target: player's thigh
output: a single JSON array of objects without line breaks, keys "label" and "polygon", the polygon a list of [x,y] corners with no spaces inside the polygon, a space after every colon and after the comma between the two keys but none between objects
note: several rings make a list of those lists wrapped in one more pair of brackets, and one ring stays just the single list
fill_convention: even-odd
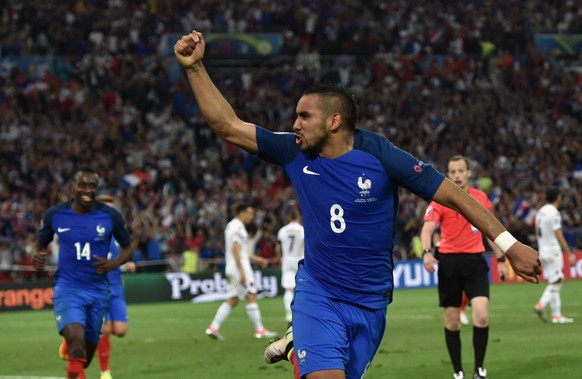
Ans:
[{"label": "player's thigh", "polygon": [[540,254],[540,258],[543,268],[543,273],[545,277],[549,283],[556,283],[564,278],[564,267],[563,258],[561,252],[560,253]]},{"label": "player's thigh", "polygon": [[98,293],[59,284],[55,286],[53,300],[55,318],[59,332],[62,332],[63,328],[71,324],[79,324],[84,328],[86,341],[93,343],[98,343],[102,326],[109,302],[108,293]]},{"label": "player's thigh", "polygon": [[57,284],[54,288],[53,302],[54,306],[54,313],[55,319],[59,333],[61,333],[66,326],[72,324],[79,324],[84,327],[87,319],[86,308],[87,301],[84,297],[84,292],[77,289],[60,284]]},{"label": "player's thigh", "polygon": [[352,306],[348,306],[352,312],[353,327],[352,325],[352,335],[349,352],[349,360],[346,369],[346,378],[363,378],[373,359],[381,343],[384,334],[386,323],[386,309],[373,310]]},{"label": "player's thigh", "polygon": [[108,297],[101,294],[93,294],[93,298],[91,302],[86,308],[87,318],[85,325],[86,342],[96,344],[100,341],[101,330],[109,305],[109,301]]},{"label": "player's thigh", "polygon": [[236,275],[230,275],[226,274],[227,280],[227,298],[238,297],[239,297],[238,290],[239,283],[238,276]]},{"label": "player's thigh", "polygon": [[237,272],[227,276],[228,282],[227,292],[227,296],[229,299],[235,297],[241,300],[245,299],[250,293],[256,295],[257,291],[254,278],[254,272],[251,270],[245,270],[245,284],[240,283],[240,276]]},{"label": "player's thigh", "polygon": [[371,310],[340,302],[333,301],[324,297],[300,292],[296,292],[293,307],[293,320],[294,346],[300,368],[301,375],[323,370],[342,370],[346,372],[346,377],[362,377],[376,352],[384,333],[386,314],[385,309],[377,310]]},{"label": "player's thigh", "polygon": [[246,292],[255,295],[258,293],[257,288],[255,280],[255,274],[253,270],[249,268],[245,268],[245,276],[246,280],[245,284]]}]

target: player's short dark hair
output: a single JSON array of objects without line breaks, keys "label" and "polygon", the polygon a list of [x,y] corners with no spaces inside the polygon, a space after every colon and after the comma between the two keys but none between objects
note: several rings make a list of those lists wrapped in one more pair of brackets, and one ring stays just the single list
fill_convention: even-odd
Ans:
[{"label": "player's short dark hair", "polygon": [[253,206],[252,205],[248,203],[239,203],[235,208],[235,215],[238,215],[249,208]]},{"label": "player's short dark hair", "polygon": [[548,203],[552,203],[555,202],[560,194],[560,190],[554,187],[553,187],[546,189],[546,195],[545,193],[546,200]]},{"label": "player's short dark hair", "polygon": [[79,173],[85,173],[94,174],[98,174],[96,170],[88,166],[82,166],[78,168],[76,172]]},{"label": "player's short dark hair", "polygon": [[324,102],[324,110],[327,114],[336,113],[334,112],[340,113],[345,124],[349,129],[354,130],[359,117],[358,100],[354,95],[348,92],[343,88],[334,84],[319,83],[312,86],[303,92],[303,96],[310,95],[320,95]]},{"label": "player's short dark hair", "polygon": [[94,169],[90,167],[86,166],[82,166],[77,169],[72,179],[71,184],[76,185],[80,179],[82,175],[92,175],[96,176],[98,181],[100,180],[98,172]]}]

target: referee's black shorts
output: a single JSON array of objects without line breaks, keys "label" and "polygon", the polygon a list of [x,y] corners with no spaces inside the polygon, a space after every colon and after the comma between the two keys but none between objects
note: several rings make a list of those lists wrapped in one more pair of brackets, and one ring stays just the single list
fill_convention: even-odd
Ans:
[{"label": "referee's black shorts", "polygon": [[489,268],[484,256],[479,253],[475,254],[461,253],[439,253],[438,279],[439,305],[442,307],[460,307],[462,300],[463,291],[466,293],[469,299],[479,296],[484,296],[489,298],[489,280],[488,276]]}]

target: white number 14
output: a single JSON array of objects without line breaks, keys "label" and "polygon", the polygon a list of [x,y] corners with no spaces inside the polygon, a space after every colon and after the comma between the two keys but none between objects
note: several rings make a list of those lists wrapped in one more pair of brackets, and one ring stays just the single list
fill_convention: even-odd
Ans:
[{"label": "white number 14", "polygon": [[83,246],[80,242],[75,242],[77,260],[82,260],[83,258],[88,261],[91,257],[91,250],[90,243],[86,242]]}]

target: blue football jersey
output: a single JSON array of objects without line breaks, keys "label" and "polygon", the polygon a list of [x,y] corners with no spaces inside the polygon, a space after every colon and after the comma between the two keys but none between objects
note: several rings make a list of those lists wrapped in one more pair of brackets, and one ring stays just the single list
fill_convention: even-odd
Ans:
[{"label": "blue football jersey", "polygon": [[[119,267],[115,269],[110,271],[107,274],[110,286],[122,286],[122,273]],[[110,244],[109,253],[109,259],[114,259],[119,255],[120,251],[120,247],[118,242],[113,237]]]},{"label": "blue football jersey", "polygon": [[273,133],[257,126],[257,140],[259,157],[283,166],[294,185],[302,213],[305,231],[305,257],[296,278],[296,290],[315,293],[371,308],[385,308],[392,299],[393,285],[393,259],[392,254],[398,205],[399,186],[405,188],[426,200],[431,199],[445,177],[440,172],[397,147],[381,135],[363,130],[355,130],[353,150],[335,159],[330,159],[301,152],[292,133]]},{"label": "blue football jersey", "polygon": [[56,284],[69,284],[78,288],[101,290],[107,290],[108,286],[107,276],[98,274],[93,265],[95,261],[94,256],[107,258],[110,250],[110,243],[114,237],[122,247],[130,244],[131,238],[125,226],[123,219],[118,211],[100,202],[96,202],[92,212],[85,214],[79,214],[72,209],[70,201],[50,207],[43,217],[42,224],[37,236],[37,239],[41,245],[47,246],[52,240],[55,233],[59,237],[59,252],[58,267],[56,275]]}]

